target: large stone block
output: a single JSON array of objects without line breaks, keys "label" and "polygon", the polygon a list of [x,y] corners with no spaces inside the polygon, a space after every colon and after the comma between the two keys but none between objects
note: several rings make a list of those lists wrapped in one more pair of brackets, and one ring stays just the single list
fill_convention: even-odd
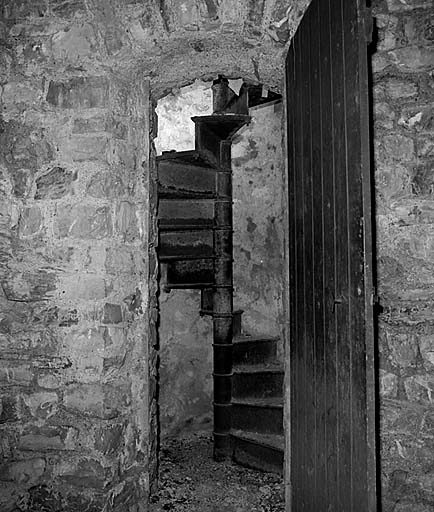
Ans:
[{"label": "large stone block", "polygon": [[375,17],[378,34],[377,51],[385,51],[390,50],[396,47],[397,41],[399,35],[398,23],[399,21],[397,17],[389,14],[377,14]]},{"label": "large stone block", "polygon": [[387,341],[391,355],[391,361],[394,366],[402,367],[406,368],[415,365],[418,352],[417,338],[414,334],[402,332],[390,332],[387,337]]},{"label": "large stone block", "polygon": [[432,405],[434,398],[434,377],[428,374],[423,375],[415,375],[407,378],[404,382],[404,388],[409,401],[414,402],[418,402],[424,404],[428,404]]},{"label": "large stone block", "polygon": [[6,20],[10,20],[16,22],[32,16],[37,17],[44,17],[47,13],[47,3],[43,0],[36,0],[32,1],[24,0],[5,0],[2,4],[2,14]]},{"label": "large stone block", "polygon": [[68,437],[72,438],[76,436],[76,430],[70,427],[32,427],[29,429],[19,438],[18,449],[22,451],[32,451],[41,452],[55,450],[65,450],[67,447],[65,441]]},{"label": "large stone block", "polygon": [[405,19],[404,30],[405,35],[410,44],[428,45],[433,43],[434,39],[434,13],[423,11],[416,16],[410,16]]},{"label": "large stone block", "polygon": [[121,416],[130,402],[129,392],[121,386],[96,384],[83,384],[79,385],[72,385],[65,391],[64,398],[64,406],[68,409],[82,413],[91,417],[95,417],[105,419],[112,419]]},{"label": "large stone block", "polygon": [[105,324],[117,324],[123,321],[122,307],[118,304],[114,304],[106,303],[104,306],[103,318],[102,322]]},{"label": "large stone block", "polygon": [[112,235],[112,222],[110,208],[105,206],[82,205],[62,205],[57,208],[57,213],[54,230],[55,234],[58,238],[70,237],[80,239],[100,239],[108,237]]},{"label": "large stone block", "polygon": [[42,227],[42,223],[43,217],[40,208],[36,206],[32,206],[23,209],[20,217],[19,226],[20,234],[24,236],[31,236],[39,233]]},{"label": "large stone block", "polygon": [[119,203],[116,209],[116,215],[115,220],[117,231],[126,241],[132,241],[138,238],[140,234],[138,226],[137,210],[137,206],[133,203],[127,201],[123,201]]},{"label": "large stone block", "polygon": [[56,107],[68,109],[71,108],[100,108],[108,106],[109,92],[108,80],[104,77],[78,77],[64,82],[51,81],[47,92],[46,101]]},{"label": "large stone block", "polygon": [[0,124],[0,164],[9,171],[12,182],[14,194],[18,197],[22,197],[26,196],[32,183],[32,179],[36,171],[43,165],[49,162],[54,154],[51,146],[46,140],[44,130],[21,124],[12,120],[11,122]]},{"label": "large stone block", "polygon": [[404,47],[390,52],[390,56],[392,61],[400,71],[411,73],[429,71],[434,68],[434,47],[420,47],[415,46],[411,47]]},{"label": "large stone block", "polygon": [[27,485],[35,484],[41,476],[46,472],[46,461],[42,458],[34,458],[32,459],[23,460],[10,463],[6,463],[0,466],[0,481],[10,481],[20,483],[24,483]]},{"label": "large stone block", "polygon": [[384,159],[389,160],[393,160],[403,162],[408,162],[413,160],[415,155],[415,148],[413,139],[397,133],[395,134],[386,135],[382,140],[378,140],[376,144],[376,153],[379,157],[380,161]]},{"label": "large stone block", "polygon": [[26,386],[30,385],[33,379],[34,375],[30,368],[30,365],[26,364],[19,365],[15,364],[9,364],[6,362],[0,361],[0,384],[2,387],[13,386]]},{"label": "large stone block", "polygon": [[42,391],[44,392],[35,392],[37,393],[23,395],[23,401],[28,408],[31,414],[35,418],[42,419],[46,419],[54,415],[57,411],[59,399],[58,395],[53,392]]},{"label": "large stone block", "polygon": [[12,112],[17,113],[27,108],[36,106],[42,98],[42,89],[39,84],[35,86],[33,83],[19,82],[10,82],[4,85],[1,97],[4,110],[11,114]]},{"label": "large stone block", "polygon": [[90,301],[101,300],[105,298],[107,294],[107,285],[104,277],[93,274],[73,274],[69,275],[59,275],[57,288],[58,294],[63,300],[76,302],[83,301]]},{"label": "large stone block", "polygon": [[89,182],[86,191],[91,197],[112,199],[121,197],[129,192],[133,192],[133,188],[128,186],[128,177],[124,173],[122,174],[111,168],[103,172],[99,172],[92,177]]},{"label": "large stone block", "polygon": [[387,129],[393,128],[396,115],[394,111],[388,103],[384,102],[374,102],[374,119],[376,124]]},{"label": "large stone block", "polygon": [[74,135],[68,142],[67,147],[66,145],[64,151],[69,153],[74,161],[78,162],[87,161],[105,160],[106,154],[107,142],[108,140],[106,136],[99,136],[95,135],[89,136]]},{"label": "large stone block", "polygon": [[395,374],[386,372],[386,371],[380,369],[380,395],[384,397],[396,398],[398,390],[398,378]]},{"label": "large stone block", "polygon": [[77,178],[77,173],[67,170],[64,168],[56,166],[52,168],[49,172],[39,177],[36,181],[36,186],[35,199],[59,199],[72,192],[72,184]]},{"label": "large stone block", "polygon": [[121,246],[113,248],[107,248],[106,253],[105,268],[108,274],[120,274],[125,273],[131,275],[140,270],[140,260],[141,252],[129,247]]},{"label": "large stone block", "polygon": [[50,0],[50,9],[52,13],[56,16],[68,18],[75,14],[86,10],[85,0]]},{"label": "large stone block", "polygon": [[21,417],[20,399],[15,392],[13,395],[4,395],[0,397],[0,424],[11,423],[18,421]]},{"label": "large stone block", "polygon": [[397,99],[399,100],[416,96],[418,92],[418,88],[417,84],[409,80],[402,80],[395,78],[389,78],[385,83],[385,90],[388,95],[391,99]]},{"label": "large stone block", "polygon": [[54,58],[58,61],[66,60],[72,63],[76,63],[91,56],[92,52],[95,52],[97,48],[97,42],[94,29],[91,24],[85,23],[70,25],[65,29],[55,33],[52,37],[51,42],[51,51]]},{"label": "large stone block", "polygon": [[90,328],[85,330],[73,331],[64,338],[63,343],[62,352],[71,361],[71,365],[63,375],[64,380],[71,382],[92,383],[100,381],[103,369],[105,341],[100,329],[95,328]]},{"label": "large stone block", "polygon": [[105,470],[99,461],[89,458],[82,458],[78,460],[71,459],[73,460],[63,459],[54,469],[55,474],[64,482],[75,487],[92,488],[102,490],[106,481]]},{"label": "large stone block", "polygon": [[418,8],[426,8],[434,6],[432,0],[387,0],[387,4],[390,11],[407,11],[412,10]]},{"label": "large stone block", "polygon": [[431,196],[434,192],[434,162],[432,163],[419,165],[414,168],[413,175],[411,180],[412,190],[414,194],[423,196],[427,195]]},{"label": "large stone block", "polygon": [[49,299],[56,287],[56,277],[54,273],[43,270],[33,272],[29,271],[19,272],[11,272],[2,283],[3,290],[8,300],[22,301],[27,302],[32,302]]},{"label": "large stone block", "polygon": [[111,455],[119,452],[123,446],[123,441],[125,428],[125,424],[116,424],[114,425],[106,426],[103,428],[97,430],[95,434],[95,448],[99,451],[105,455]]},{"label": "large stone block", "polygon": [[82,134],[100,132],[104,132],[106,128],[106,116],[99,114],[92,117],[82,117],[74,119],[73,128],[72,133],[77,134]]}]

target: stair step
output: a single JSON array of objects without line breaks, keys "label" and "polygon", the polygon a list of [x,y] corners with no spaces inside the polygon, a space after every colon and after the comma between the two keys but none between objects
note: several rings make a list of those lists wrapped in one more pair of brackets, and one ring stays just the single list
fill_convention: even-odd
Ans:
[{"label": "stair step", "polygon": [[202,230],[195,231],[189,230],[190,231],[164,232],[160,232],[160,237],[158,251],[159,256],[162,261],[168,258],[176,258],[180,260],[195,257],[199,260],[213,256],[213,230],[204,231]]},{"label": "stair step", "polygon": [[166,225],[202,225],[207,224],[211,226],[214,224],[214,201],[210,199],[187,200],[171,199],[159,199],[158,214],[159,223],[160,227]]},{"label": "stair step", "polygon": [[234,461],[244,466],[254,469],[281,474],[283,473],[284,455],[284,435],[262,434],[247,432],[240,430],[232,430],[231,433],[233,448],[233,457]]},{"label": "stair step", "polygon": [[167,291],[171,289],[206,288],[213,285],[214,280],[213,263],[213,258],[208,259],[190,260],[182,260],[167,262],[163,264],[161,269],[163,286]]},{"label": "stair step", "polygon": [[221,142],[225,140],[230,140],[233,135],[244,125],[250,121],[250,117],[246,115],[232,114],[227,115],[223,114],[217,114],[208,116],[191,117],[196,126],[196,149],[207,156],[208,159],[213,161],[215,165],[220,167],[228,164],[221,161]]},{"label": "stair step", "polygon": [[250,397],[255,398],[278,397],[282,397],[283,391],[283,386],[284,372],[282,366],[277,363],[269,363],[268,364],[244,365],[238,365],[234,367],[234,371],[232,384],[233,388],[233,396],[236,398],[245,398]]},{"label": "stair step", "polygon": [[275,337],[257,336],[251,336],[243,334],[234,338],[233,358],[234,364],[254,364],[274,360],[277,352],[277,343],[279,338]]},{"label": "stair step", "polygon": [[177,162],[182,165],[197,166],[203,168],[207,168],[213,170],[214,168],[211,162],[207,159],[205,155],[194,149],[193,150],[179,151],[171,150],[173,151],[165,151],[160,155],[156,158],[158,163],[165,161]]},{"label": "stair step", "polygon": [[282,397],[268,397],[266,398],[251,398],[233,399],[231,408],[232,412],[232,428],[252,432],[268,434],[283,434],[283,401]]},{"label": "stair step", "polygon": [[159,197],[180,197],[185,198],[192,197],[196,198],[201,197],[214,197],[216,191],[215,168],[210,166],[201,156],[198,152],[190,153],[189,151],[188,158],[183,157],[178,153],[174,153],[165,154],[157,158],[158,182],[158,189]]},{"label": "stair step", "polygon": [[173,232],[176,231],[194,231],[209,230],[213,228],[213,224],[211,220],[205,219],[198,219],[193,222],[186,223],[184,219],[172,219],[168,220],[164,219],[159,222],[159,226],[160,232],[169,231]]}]

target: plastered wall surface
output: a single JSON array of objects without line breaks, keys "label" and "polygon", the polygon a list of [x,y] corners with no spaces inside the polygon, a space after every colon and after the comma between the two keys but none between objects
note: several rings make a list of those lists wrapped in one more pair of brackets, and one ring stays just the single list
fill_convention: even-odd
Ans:
[{"label": "plastered wall surface", "polygon": [[284,263],[283,246],[283,181],[284,165],[282,153],[282,102],[261,106],[250,109],[251,122],[236,135],[232,149],[233,176],[234,258],[234,306],[244,310],[243,325],[246,332],[250,334],[265,334],[273,336],[280,336],[283,328],[283,267]]}]

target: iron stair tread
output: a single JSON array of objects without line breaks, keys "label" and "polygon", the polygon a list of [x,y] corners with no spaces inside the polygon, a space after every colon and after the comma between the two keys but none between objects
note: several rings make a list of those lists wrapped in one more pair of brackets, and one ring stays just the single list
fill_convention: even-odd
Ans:
[{"label": "iron stair tread", "polygon": [[205,199],[214,199],[218,196],[213,192],[198,192],[185,189],[180,189],[165,187],[159,184],[159,189],[158,194],[160,199],[167,200],[177,200],[179,201],[183,200],[187,201]]},{"label": "iron stair tread", "polygon": [[159,230],[165,232],[172,232],[177,231],[181,232],[186,231],[209,231],[213,230],[214,226],[213,222],[190,222],[186,223],[178,222],[161,222],[160,218]]},{"label": "iron stair tread", "polygon": [[194,283],[179,283],[173,284],[169,283],[164,285],[164,288],[169,290],[172,289],[178,289],[182,290],[189,289],[202,289],[208,287],[214,283],[206,282],[196,282]]},{"label": "iron stair tread", "polygon": [[160,262],[180,261],[195,260],[212,259],[213,261],[214,257],[213,256],[195,255],[191,254],[169,255],[165,255],[160,253],[159,258]]},{"label": "iron stair tread", "polygon": [[250,335],[243,333],[241,333],[241,334],[233,338],[233,343],[235,344],[239,344],[255,342],[269,342],[278,341],[280,337],[276,337],[264,335]]},{"label": "iron stair tread", "polygon": [[257,398],[253,397],[239,398],[232,398],[232,405],[241,406],[246,406],[262,408],[279,408],[277,409],[283,408],[283,395],[278,397],[267,397]]},{"label": "iron stair tread", "polygon": [[241,374],[269,373],[275,373],[277,374],[284,373],[284,369],[281,363],[274,361],[266,362],[254,364],[236,364],[233,369],[234,373]]},{"label": "iron stair tread", "polygon": [[197,150],[188,150],[179,152],[175,151],[170,151],[164,152],[156,158],[157,162],[162,161],[168,161],[176,163],[177,160],[180,163],[207,169],[211,171],[215,171],[215,166],[204,154]]},{"label": "iron stair tread", "polygon": [[231,436],[251,443],[275,449],[284,452],[284,436],[279,434],[266,434],[253,432],[237,429],[231,429]]},{"label": "iron stair tread", "polygon": [[205,116],[196,116],[191,118],[195,124],[201,124],[206,126],[221,140],[226,140],[233,136],[241,127],[250,122],[251,118],[249,115],[241,114],[230,114],[216,114]]}]

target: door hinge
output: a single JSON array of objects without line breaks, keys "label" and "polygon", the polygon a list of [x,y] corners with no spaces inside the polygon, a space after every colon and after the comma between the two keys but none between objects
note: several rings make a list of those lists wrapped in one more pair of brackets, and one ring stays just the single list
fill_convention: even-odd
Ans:
[{"label": "door hinge", "polygon": [[371,294],[371,306],[378,306],[380,303],[380,298],[376,291],[374,290]]}]

